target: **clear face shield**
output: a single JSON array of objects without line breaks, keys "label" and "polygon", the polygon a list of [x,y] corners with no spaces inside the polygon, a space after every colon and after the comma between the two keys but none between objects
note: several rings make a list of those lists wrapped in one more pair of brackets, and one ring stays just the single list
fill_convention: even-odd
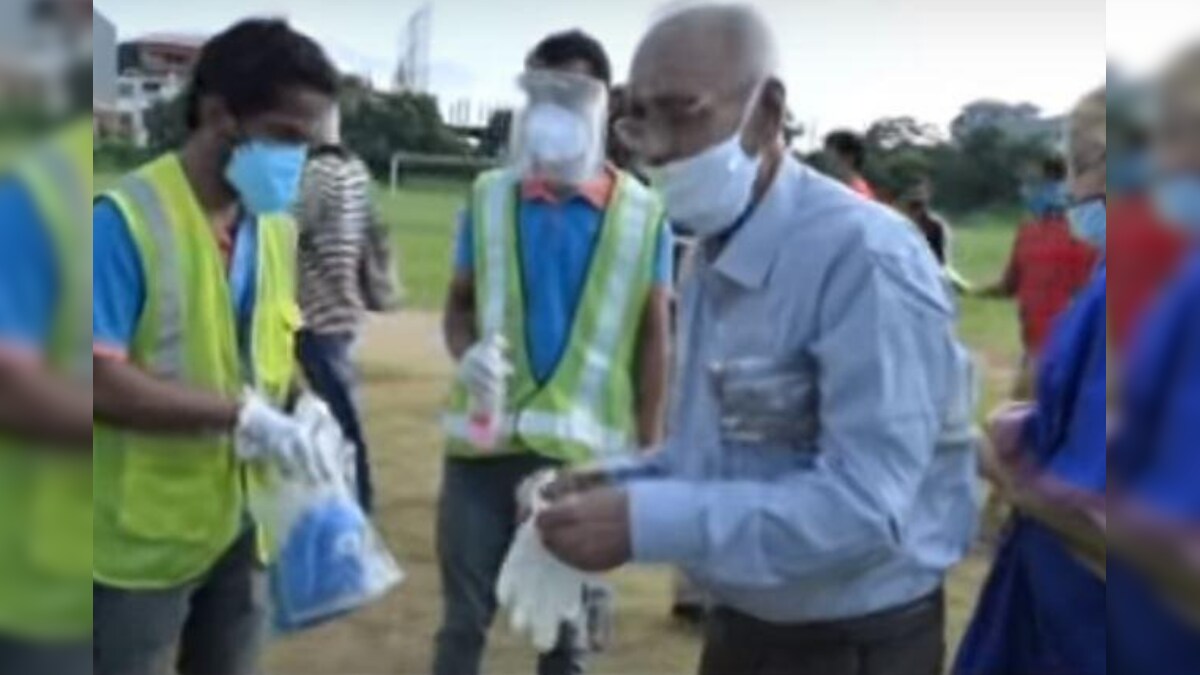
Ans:
[{"label": "clear face shield", "polygon": [[608,101],[607,89],[601,82],[585,76],[549,70],[534,70],[524,73],[518,80],[518,84],[527,97],[526,105],[517,115],[510,147],[512,167],[523,177],[546,180],[555,184],[578,185],[594,177],[603,169],[606,152]]}]

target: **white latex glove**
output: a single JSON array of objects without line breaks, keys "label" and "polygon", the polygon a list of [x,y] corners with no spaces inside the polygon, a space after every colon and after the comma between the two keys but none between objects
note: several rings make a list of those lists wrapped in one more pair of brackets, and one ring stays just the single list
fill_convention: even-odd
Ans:
[{"label": "white latex glove", "polygon": [[353,444],[346,438],[338,421],[327,404],[312,393],[306,392],[299,398],[292,416],[312,445],[314,467],[320,479],[328,481],[339,480],[353,493],[354,478],[353,471],[355,450]]},{"label": "white latex glove", "polygon": [[474,400],[486,402],[494,402],[502,396],[507,378],[511,376],[514,370],[506,355],[509,345],[503,336],[496,334],[486,338],[468,349],[461,360],[458,373],[459,380],[466,386]]},{"label": "white latex glove", "polygon": [[[529,634],[535,647],[542,653],[552,651],[557,644],[563,623],[580,623],[584,616],[584,592],[590,576],[564,564],[545,549],[533,519],[531,518],[520,527],[500,573],[497,588],[497,597],[501,606],[509,610],[512,626],[516,632]],[[545,504],[536,496],[545,483],[546,475],[541,485],[530,486],[534,498],[533,511],[535,515]]]},{"label": "white latex glove", "polygon": [[245,395],[239,414],[234,443],[237,458],[245,462],[272,462],[288,477],[300,476],[316,482],[323,473],[314,443],[300,423],[272,406],[259,394],[250,392]]}]

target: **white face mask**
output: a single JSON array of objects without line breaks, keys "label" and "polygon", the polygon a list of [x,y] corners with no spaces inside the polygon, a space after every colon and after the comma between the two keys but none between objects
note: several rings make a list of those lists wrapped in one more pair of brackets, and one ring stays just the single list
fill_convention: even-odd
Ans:
[{"label": "white face mask", "polygon": [[589,78],[557,72],[535,71],[524,74],[519,83],[531,100],[517,121],[513,148],[517,171],[524,177],[544,179],[563,184],[579,184],[592,178],[603,169],[604,161],[607,95],[602,84]]},{"label": "white face mask", "polygon": [[732,136],[694,156],[659,167],[648,169],[647,173],[654,187],[660,191],[669,217],[676,226],[701,238],[710,238],[724,232],[734,225],[750,205],[754,186],[760,170],[761,157],[747,155],[742,145],[742,135],[760,99],[761,86],[751,98],[742,121]]},{"label": "white face mask", "polygon": [[551,103],[539,103],[530,108],[524,119],[526,143],[534,161],[550,165],[558,165],[567,164],[586,156],[590,142],[589,124],[585,120],[567,108]]}]

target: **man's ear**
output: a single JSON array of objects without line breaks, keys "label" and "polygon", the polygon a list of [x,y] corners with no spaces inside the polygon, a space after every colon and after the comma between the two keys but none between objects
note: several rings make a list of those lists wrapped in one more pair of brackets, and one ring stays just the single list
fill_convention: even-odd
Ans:
[{"label": "man's ear", "polygon": [[764,84],[760,93],[757,107],[750,125],[749,143],[755,149],[761,152],[779,141],[782,137],[786,122],[787,111],[786,88],[782,81],[775,77],[771,77]]},{"label": "man's ear", "polygon": [[237,143],[239,132],[235,118],[224,101],[217,97],[209,95],[199,99],[197,111],[197,128],[216,141],[231,146]]}]

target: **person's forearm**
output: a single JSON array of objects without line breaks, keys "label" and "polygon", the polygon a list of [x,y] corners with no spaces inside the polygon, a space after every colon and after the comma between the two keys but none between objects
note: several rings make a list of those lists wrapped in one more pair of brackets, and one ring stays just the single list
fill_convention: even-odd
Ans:
[{"label": "person's forearm", "polygon": [[451,283],[445,306],[443,324],[444,337],[447,349],[455,361],[461,360],[462,356],[481,338],[478,334],[475,312],[475,303],[473,281],[465,278],[457,278]]},{"label": "person's forearm", "polygon": [[185,435],[232,432],[237,424],[240,406],[238,401],[222,395],[183,386],[158,379],[127,363],[108,358],[94,358],[93,405],[96,420],[120,428],[141,432]]},{"label": "person's forearm", "polygon": [[0,429],[15,437],[55,448],[84,451],[92,446],[92,389],[83,384],[67,382],[39,368],[0,366]]},{"label": "person's forearm", "polygon": [[977,289],[976,293],[979,297],[991,299],[1004,299],[1012,297],[1012,293],[1005,282],[1002,280]]},{"label": "person's forearm", "polygon": [[662,442],[664,433],[670,357],[669,299],[663,293],[661,298],[657,291],[647,310],[641,331],[639,353],[636,366],[638,438],[640,449],[657,448]]}]

